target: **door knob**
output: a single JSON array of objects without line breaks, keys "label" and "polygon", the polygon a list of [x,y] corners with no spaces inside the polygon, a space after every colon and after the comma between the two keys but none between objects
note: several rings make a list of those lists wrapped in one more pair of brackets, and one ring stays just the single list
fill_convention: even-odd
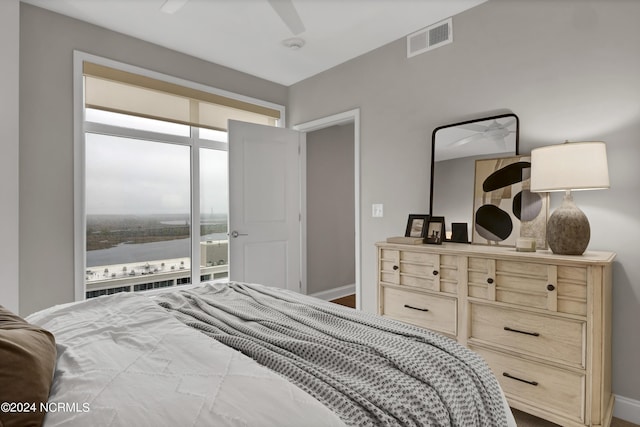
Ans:
[{"label": "door knob", "polygon": [[235,230],[231,232],[231,237],[236,238],[240,236],[246,236],[249,234],[240,233],[237,231]]}]

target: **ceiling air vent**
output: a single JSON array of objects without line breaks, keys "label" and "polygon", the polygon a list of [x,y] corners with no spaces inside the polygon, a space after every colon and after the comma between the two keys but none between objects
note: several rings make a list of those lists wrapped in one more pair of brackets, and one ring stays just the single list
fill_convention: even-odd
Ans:
[{"label": "ceiling air vent", "polygon": [[407,36],[407,57],[409,58],[444,45],[453,42],[452,21],[452,17],[418,31]]}]

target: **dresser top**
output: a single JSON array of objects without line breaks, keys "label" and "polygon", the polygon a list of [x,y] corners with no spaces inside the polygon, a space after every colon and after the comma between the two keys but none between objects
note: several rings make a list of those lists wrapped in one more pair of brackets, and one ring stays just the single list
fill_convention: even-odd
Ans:
[{"label": "dresser top", "polygon": [[493,246],[446,242],[440,245],[426,244],[415,245],[381,242],[377,242],[376,246],[381,247],[441,254],[454,254],[468,256],[489,257],[512,258],[524,261],[536,262],[557,262],[583,264],[610,264],[614,259],[616,254],[612,252],[602,251],[587,251],[581,255],[558,255],[549,250],[538,250],[535,252],[520,252],[512,247]]}]

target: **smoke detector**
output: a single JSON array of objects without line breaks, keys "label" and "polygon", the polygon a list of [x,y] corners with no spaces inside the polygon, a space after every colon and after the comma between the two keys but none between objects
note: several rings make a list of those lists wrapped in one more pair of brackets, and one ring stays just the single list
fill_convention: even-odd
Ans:
[{"label": "smoke detector", "polygon": [[304,46],[305,44],[305,40],[301,38],[297,37],[293,37],[295,38],[289,38],[282,41],[283,45],[291,50],[298,50]]}]

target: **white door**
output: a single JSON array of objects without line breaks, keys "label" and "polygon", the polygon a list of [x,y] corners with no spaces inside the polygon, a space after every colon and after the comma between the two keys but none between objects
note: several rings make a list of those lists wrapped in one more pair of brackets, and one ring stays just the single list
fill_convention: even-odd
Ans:
[{"label": "white door", "polygon": [[297,291],[301,291],[301,283],[300,164],[299,148],[306,135],[292,130],[229,120],[229,274],[230,280],[262,284]]}]

